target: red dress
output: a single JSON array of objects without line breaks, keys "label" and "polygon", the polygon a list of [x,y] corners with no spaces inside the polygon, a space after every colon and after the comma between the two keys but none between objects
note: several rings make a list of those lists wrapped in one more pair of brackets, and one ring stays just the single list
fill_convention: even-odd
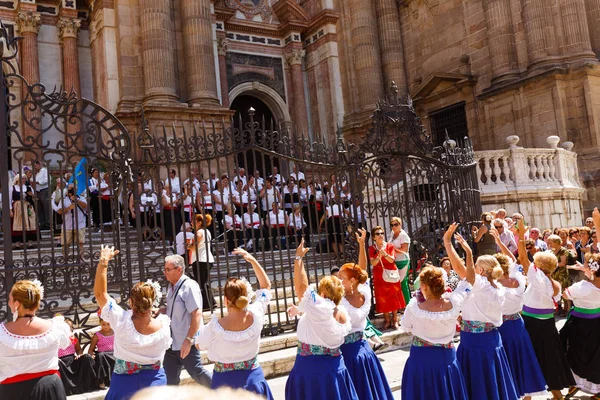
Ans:
[{"label": "red dress", "polygon": [[[389,261],[384,257],[378,264],[372,267],[372,282],[374,289],[376,305],[376,312],[393,312],[406,307],[406,304],[402,293],[401,282],[393,283],[389,283],[383,280],[383,269],[396,269],[395,261]],[[369,255],[370,259],[376,258],[378,253],[374,245],[369,247]],[[393,257],[394,251],[394,247],[391,243],[387,243],[385,249],[386,253]]]}]

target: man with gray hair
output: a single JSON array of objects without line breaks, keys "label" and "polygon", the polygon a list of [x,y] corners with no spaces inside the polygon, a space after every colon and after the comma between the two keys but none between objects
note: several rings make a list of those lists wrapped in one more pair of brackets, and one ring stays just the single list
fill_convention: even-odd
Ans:
[{"label": "man with gray hair", "polygon": [[171,336],[173,340],[171,348],[166,351],[163,365],[165,370],[168,385],[178,385],[180,381],[180,373],[184,366],[191,377],[198,383],[209,388],[212,382],[212,376],[202,365],[200,353],[194,345],[196,335],[203,324],[201,291],[198,283],[185,275],[185,261],[181,255],[170,255],[165,258],[164,276],[169,283],[167,291],[167,307],[166,311],[171,321]]}]

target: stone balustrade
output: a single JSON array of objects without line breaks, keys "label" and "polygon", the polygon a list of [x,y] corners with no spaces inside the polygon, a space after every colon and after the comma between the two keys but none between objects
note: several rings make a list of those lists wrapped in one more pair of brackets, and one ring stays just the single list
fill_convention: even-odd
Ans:
[{"label": "stone balustrade", "polygon": [[519,136],[511,136],[506,139],[510,148],[502,150],[476,151],[477,172],[484,210],[504,207],[510,213],[519,212],[527,216],[529,222],[541,228],[563,226],[581,225],[582,213],[581,201],[584,190],[579,180],[577,161],[577,154],[571,151],[573,143],[565,142],[559,147],[559,137],[555,136],[548,137],[549,148],[523,148],[518,146]]}]

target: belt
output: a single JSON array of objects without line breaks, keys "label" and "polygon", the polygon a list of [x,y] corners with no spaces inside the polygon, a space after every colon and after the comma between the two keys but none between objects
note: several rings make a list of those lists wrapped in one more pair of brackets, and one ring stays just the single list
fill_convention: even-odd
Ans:
[{"label": "belt", "polygon": [[519,313],[515,313],[513,314],[507,315],[503,315],[503,321],[506,321],[517,320],[521,319],[521,314]]},{"label": "belt", "polygon": [[245,370],[251,370],[255,369],[259,367],[259,364],[256,356],[250,360],[232,363],[228,363],[214,362],[214,372],[225,372]]},{"label": "belt", "polygon": [[586,319],[593,319],[600,318],[600,308],[593,309],[589,309],[577,307],[573,307],[571,310],[570,315],[573,316]]},{"label": "belt", "polygon": [[32,373],[27,373],[18,375],[5,379],[0,384],[11,384],[21,382],[38,378],[45,376],[56,374],[60,376],[59,371],[57,370],[47,370],[47,371]]},{"label": "belt", "polygon": [[114,373],[122,375],[130,375],[138,373],[144,370],[159,370],[162,364],[159,360],[153,364],[140,364],[132,362],[128,362],[121,359],[116,359],[114,369]]},{"label": "belt", "polygon": [[497,328],[494,324],[489,322],[475,321],[461,320],[461,330],[465,332],[474,333],[483,333],[492,331]]},{"label": "belt", "polygon": [[322,356],[335,356],[333,357],[341,356],[341,352],[339,347],[337,348],[329,348],[324,346],[307,344],[307,343],[298,342],[297,354],[303,356],[319,355]]},{"label": "belt", "polygon": [[351,333],[346,336],[345,335],[344,344],[349,344],[357,342],[362,340],[364,332],[362,331],[356,331],[358,332]]},{"label": "belt", "polygon": [[444,344],[433,343],[420,338],[416,336],[414,336],[412,342],[412,346],[417,347],[427,347],[442,348],[449,349],[454,348],[454,345],[452,341],[448,343]]},{"label": "belt", "polygon": [[274,228],[286,227],[285,226],[285,224],[280,224],[276,225],[271,226]]},{"label": "belt", "polygon": [[533,318],[542,319],[549,319],[554,318],[554,309],[540,309],[531,307],[524,305],[522,311],[522,315],[528,316]]}]

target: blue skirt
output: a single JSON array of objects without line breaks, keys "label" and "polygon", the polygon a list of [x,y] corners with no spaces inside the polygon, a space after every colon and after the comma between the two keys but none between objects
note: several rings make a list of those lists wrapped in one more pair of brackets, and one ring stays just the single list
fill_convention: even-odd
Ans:
[{"label": "blue skirt", "polygon": [[529,335],[526,330],[523,320],[520,318],[517,320],[510,320],[504,321],[499,330],[502,339],[502,343],[510,365],[515,387],[519,396],[530,396],[547,394],[547,387],[546,382],[535,353]]},{"label": "blue skirt", "polygon": [[125,400],[129,399],[138,391],[144,388],[154,386],[163,386],[167,384],[166,375],[164,370],[162,367],[158,370],[142,370],[138,373],[129,375],[123,374],[117,374],[113,373],[112,375],[110,388],[104,400]]},{"label": "blue skirt", "polygon": [[456,349],[452,348],[432,347],[420,347],[412,346],[409,357],[405,365],[402,378],[401,393],[402,399],[453,400],[462,400],[468,398],[466,385],[456,357]]},{"label": "blue skirt", "polygon": [[351,378],[358,396],[362,400],[377,400],[394,399],[393,395],[379,360],[365,339],[356,342],[342,345],[341,350],[344,358],[344,362],[346,366]]},{"label": "blue skirt", "polygon": [[473,399],[502,400],[515,400],[519,398],[514,384],[507,357],[502,344],[502,340],[499,331],[495,329],[489,332],[481,333],[472,333],[461,331],[461,342],[457,351],[457,357],[462,373],[466,380],[467,386],[468,398]]},{"label": "blue skirt", "polygon": [[212,379],[212,389],[216,389],[224,386],[236,389],[241,389],[261,395],[269,400],[273,400],[273,396],[264,375],[262,368],[260,367],[250,370],[240,370],[224,372],[214,372]]},{"label": "blue skirt", "polygon": [[359,400],[359,399],[347,369],[345,365],[343,356],[323,356],[317,355],[305,356],[297,355],[294,366],[291,371],[286,383],[285,394],[286,400]]}]

